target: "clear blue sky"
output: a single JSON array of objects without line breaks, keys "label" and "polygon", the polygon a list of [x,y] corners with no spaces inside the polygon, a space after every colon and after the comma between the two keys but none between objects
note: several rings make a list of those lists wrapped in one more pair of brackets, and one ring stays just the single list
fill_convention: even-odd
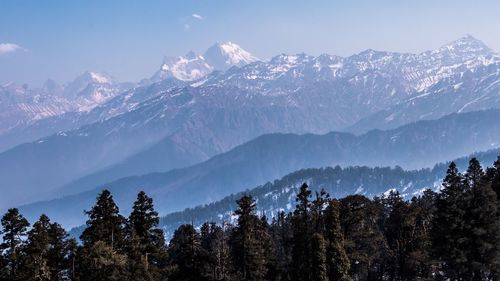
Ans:
[{"label": "clear blue sky", "polygon": [[419,52],[434,48],[467,34],[471,34],[496,50],[500,52],[500,1],[494,0],[334,0],[317,1],[265,0],[240,1],[230,0],[129,1],[124,0],[0,0],[0,83],[12,81],[21,83],[40,84],[47,78],[52,78],[60,82],[66,82],[85,70],[105,71],[124,81],[137,81],[152,74],[159,66],[164,55],[181,55],[190,50],[201,52],[214,42],[233,41],[262,59],[281,53],[295,53],[304,52],[314,55],[325,53],[341,55],[349,55],[369,48],[403,52]]}]

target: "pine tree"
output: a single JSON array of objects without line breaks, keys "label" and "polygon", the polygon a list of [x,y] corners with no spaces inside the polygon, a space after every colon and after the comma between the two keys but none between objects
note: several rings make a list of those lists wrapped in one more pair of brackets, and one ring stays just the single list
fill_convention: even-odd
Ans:
[{"label": "pine tree", "polygon": [[80,259],[78,259],[78,255],[81,253],[82,249],[78,244],[76,240],[77,239],[72,238],[72,239],[67,240],[67,260],[66,258],[67,264],[66,262],[67,271],[65,275],[67,276],[67,279],[74,281],[79,281],[78,274],[79,268],[78,270]]},{"label": "pine tree", "polygon": [[256,281],[263,280],[267,273],[267,271],[264,248],[261,237],[259,237],[260,229],[260,222],[258,218],[255,214],[256,205],[251,196],[244,195],[241,199],[237,200],[238,208],[235,213],[238,217],[238,223],[231,237],[232,255],[234,271],[233,275],[235,280]]},{"label": "pine tree", "polygon": [[491,175],[490,180],[492,189],[494,190],[497,195],[497,199],[499,199],[500,201],[500,155],[494,163],[493,166],[490,170],[491,171]]},{"label": "pine tree", "polygon": [[256,238],[259,242],[261,250],[263,254],[262,256],[264,260],[265,266],[265,270],[266,274],[264,276],[264,280],[275,280],[278,273],[277,270],[276,246],[272,237],[271,228],[268,221],[267,216],[263,215],[258,223],[257,227],[257,231]]},{"label": "pine tree", "polygon": [[222,228],[214,223],[204,223],[201,228],[201,245],[207,254],[208,256],[207,261],[203,270],[203,275],[207,277],[210,280],[221,280],[226,278],[229,258],[229,254],[226,236]]},{"label": "pine tree", "polygon": [[201,239],[199,234],[192,225],[181,225],[175,232],[168,249],[172,264],[174,268],[169,280],[178,281],[194,281],[207,280],[205,276],[203,276],[203,270],[205,267],[205,263],[207,256],[207,254],[201,246]]},{"label": "pine tree", "polygon": [[299,192],[296,199],[297,203],[292,222],[293,226],[293,249],[292,253],[293,261],[293,267],[295,271],[294,280],[306,281],[311,280],[311,244],[310,246],[312,233],[311,227],[310,212],[311,204],[310,200],[311,192],[307,184],[305,182],[300,188]]},{"label": "pine tree", "polygon": [[311,265],[312,269],[312,280],[317,281],[328,281],[327,259],[326,255],[327,255],[326,241],[320,233],[313,234],[311,243],[312,259]]},{"label": "pine tree", "polygon": [[467,191],[467,197],[469,200],[468,207],[465,218],[465,226],[466,236],[469,237],[466,251],[468,270],[467,276],[471,276],[475,280],[485,280],[491,277],[492,273],[500,271],[500,224],[499,207],[496,194],[491,187],[491,184],[482,178],[484,174],[477,160],[472,159],[468,170],[465,176],[469,183],[469,188]]},{"label": "pine tree", "polygon": [[275,248],[276,267],[275,280],[284,281],[291,281],[293,272],[292,271],[292,253],[293,235],[293,231],[291,223],[291,215],[286,215],[283,211],[278,213],[277,217],[273,218],[273,222],[271,225],[271,234]]},{"label": "pine tree", "polygon": [[316,192],[314,201],[311,204],[311,213],[312,227],[313,231],[320,233],[324,233],[324,220],[323,222],[324,215],[323,217],[324,210],[329,200],[329,194],[323,189],[322,188],[320,192]]},{"label": "pine tree", "polygon": [[97,196],[97,201],[90,211],[85,212],[89,217],[86,223],[86,227],[80,237],[83,242],[83,247],[79,252],[77,263],[78,271],[77,277],[82,281],[91,280],[122,280],[129,277],[127,267],[128,262],[126,254],[124,256],[125,233],[124,229],[125,219],[119,213],[119,209],[108,190],[104,190]]},{"label": "pine tree", "polygon": [[156,265],[162,264],[162,259],[165,259],[167,255],[162,230],[157,228],[159,222],[158,213],[154,210],[153,201],[142,191],[138,194],[137,199],[134,203],[132,211],[127,222],[127,252],[129,256],[131,278],[134,280],[157,280],[166,274]]},{"label": "pine tree", "polygon": [[435,262],[432,258],[432,249],[433,251],[431,235],[432,227],[432,222],[435,215],[435,203],[437,195],[434,191],[426,190],[420,198],[413,198],[410,205],[410,216],[414,222],[414,228],[409,230],[414,232],[411,234],[412,240],[410,244],[410,250],[406,258],[406,270],[411,274],[422,280],[431,280],[433,275],[436,276],[434,270],[435,266]]},{"label": "pine tree", "polygon": [[25,248],[26,256],[26,280],[52,280],[52,278],[48,260],[49,258],[50,242],[49,231],[51,224],[49,218],[45,215],[41,215],[38,221],[34,223],[32,228],[28,233],[27,244]]},{"label": "pine tree", "polygon": [[467,259],[467,243],[468,239],[465,227],[465,218],[467,206],[467,201],[465,195],[464,180],[453,161],[449,166],[445,179],[443,181],[443,188],[436,202],[436,215],[433,224],[432,234],[433,238],[434,252],[437,258],[441,263],[441,269],[449,279],[456,280],[465,274],[465,270],[468,266]]},{"label": "pine tree", "polygon": [[353,195],[341,199],[341,224],[344,231],[345,243],[345,248],[348,255],[351,267],[350,273],[354,279],[369,280],[380,278],[382,274],[381,270],[384,256],[386,255],[387,247],[384,237],[379,225],[381,215],[380,206],[361,195]]},{"label": "pine tree", "polygon": [[59,224],[54,222],[50,226],[48,230],[50,247],[48,253],[48,264],[50,272],[51,280],[62,280],[67,277],[69,278],[68,272],[70,271],[70,266],[71,264],[69,259],[71,252],[70,253],[71,247],[70,242],[68,239],[68,234]]},{"label": "pine tree", "polygon": [[29,222],[22,216],[16,208],[10,208],[7,212],[1,219],[2,229],[0,233],[3,235],[3,243],[0,244],[0,251],[3,257],[3,264],[0,270],[0,275],[2,279],[12,281],[19,280],[23,280],[21,272],[19,270],[21,264],[22,256],[21,247],[23,239],[29,226]]},{"label": "pine tree", "polygon": [[464,186],[466,189],[470,189],[474,187],[479,185],[482,181],[485,175],[480,163],[476,158],[472,158],[469,162],[469,166],[463,178]]},{"label": "pine tree", "polygon": [[325,221],[326,237],[328,241],[327,252],[328,252],[327,261],[329,280],[349,280],[349,276],[348,274],[350,265],[348,256],[345,250],[345,241],[340,222],[340,205],[338,201],[330,200],[327,208],[325,211]]},{"label": "pine tree", "polygon": [[108,190],[104,190],[97,196],[97,201],[90,211],[85,212],[89,217],[86,223],[86,227],[81,236],[84,246],[90,246],[99,241],[104,242],[114,250],[122,250],[124,239],[124,231],[123,227],[126,220],[119,213],[119,208],[115,203],[111,194]]},{"label": "pine tree", "polygon": [[79,259],[77,280],[84,281],[93,281],[97,280],[102,281],[119,281],[128,280],[127,256],[112,248],[111,245],[103,241],[97,241],[83,248],[79,252],[80,261]]}]

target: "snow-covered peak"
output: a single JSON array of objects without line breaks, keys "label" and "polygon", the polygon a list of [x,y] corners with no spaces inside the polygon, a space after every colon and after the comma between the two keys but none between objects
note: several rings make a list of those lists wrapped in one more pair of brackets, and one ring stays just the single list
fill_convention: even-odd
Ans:
[{"label": "snow-covered peak", "polygon": [[92,81],[96,83],[102,83],[100,84],[108,83],[110,83],[109,84],[114,82],[112,77],[104,73],[90,72],[87,73],[90,75]]},{"label": "snow-covered peak", "polygon": [[495,52],[487,46],[481,41],[477,39],[470,35],[465,36],[460,38],[443,46],[436,50],[430,53],[436,54],[443,53],[450,53],[457,56],[462,56],[464,55],[472,57],[473,56],[490,56],[495,55]]},{"label": "snow-covered peak", "polygon": [[154,82],[160,81],[169,78],[174,78],[183,81],[190,81],[198,79],[208,74],[213,71],[213,67],[207,64],[207,63],[203,57],[194,53],[195,52],[189,51],[185,56],[173,57],[168,57],[164,58],[164,61],[160,68],[160,70],[155,73],[151,79]]},{"label": "snow-covered peak", "polygon": [[151,79],[151,81],[155,82],[170,78],[174,78],[183,81],[191,81],[199,79],[207,75],[215,70],[224,71],[234,66],[242,66],[259,60],[236,44],[229,42],[225,43],[218,43],[213,45],[205,52],[203,56],[191,51],[186,54],[187,55],[176,57],[165,57],[162,66],[161,64],[160,70],[155,73]]},{"label": "snow-covered peak", "polygon": [[102,84],[111,84],[116,83],[115,79],[113,77],[106,73],[102,72],[98,72],[86,71],[77,77],[71,82],[68,85],[68,86],[72,84],[87,84],[91,83]]},{"label": "snow-covered peak", "polygon": [[260,60],[247,51],[243,49],[238,45],[234,43],[230,42],[225,43],[217,43],[212,46],[205,52],[204,57],[207,62],[216,70],[226,70],[233,66],[242,66]]},{"label": "snow-covered peak", "polygon": [[64,90],[66,97],[75,97],[86,88],[90,85],[97,84],[114,84],[116,80],[109,75],[105,73],[86,71],[71,82],[66,85]]}]

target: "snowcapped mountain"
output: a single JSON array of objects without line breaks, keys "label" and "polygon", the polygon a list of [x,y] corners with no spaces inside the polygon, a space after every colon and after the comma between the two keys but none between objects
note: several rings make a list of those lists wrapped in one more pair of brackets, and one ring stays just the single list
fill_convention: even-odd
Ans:
[{"label": "snowcapped mountain", "polygon": [[210,47],[203,56],[196,54],[192,51],[188,52],[185,56],[175,57],[169,57],[165,58],[160,70],[154,74],[150,80],[154,82],[160,81],[167,78],[175,78],[182,81],[192,81],[203,77],[216,70],[219,71],[224,71],[233,66],[241,66],[259,60],[236,44],[229,42],[226,43],[218,43]]},{"label": "snowcapped mountain", "polygon": [[[36,132],[59,132],[54,128],[68,128],[63,132],[48,136],[0,154],[4,168],[23,162],[23,168],[33,170],[33,182],[27,182],[21,171],[9,171],[9,184],[28,188],[36,183],[38,187],[52,188],[69,183],[75,179],[113,168],[113,173],[101,178],[109,181],[123,176],[165,171],[193,164],[229,150],[263,134],[274,133],[325,133],[346,128],[365,120],[361,129],[351,130],[359,133],[384,126],[389,123],[401,125],[423,119],[435,119],[450,113],[500,107],[499,84],[499,56],[471,36],[467,36],[438,49],[418,54],[404,54],[369,50],[347,57],[327,55],[311,56],[304,54],[289,55],[281,54],[267,61],[257,61],[237,67],[231,67],[224,71],[213,71],[196,80],[183,81],[176,78],[170,70],[176,63],[168,64],[167,79],[129,89],[88,111],[74,112],[40,120]],[[209,65],[206,56],[191,54],[182,59]],[[478,147],[471,145],[467,153],[475,151]],[[52,167],[44,167],[47,162],[53,163]]]},{"label": "snowcapped mountain", "polygon": [[52,95],[45,89],[31,89],[27,84],[21,85],[10,83],[0,86],[0,118],[3,122],[0,122],[0,134],[3,134],[16,127],[21,126],[27,123],[53,116],[59,115],[71,109],[72,107],[71,103],[62,97],[58,96]]},{"label": "snowcapped mountain", "polygon": [[250,63],[258,61],[259,59],[243,49],[238,45],[234,43],[230,42],[224,43],[217,43],[207,49],[203,56],[209,65],[215,70],[224,71],[228,69],[233,66],[237,66],[240,67]]},{"label": "snowcapped mountain", "polygon": [[64,96],[67,98],[72,100],[76,107],[76,111],[88,111],[104,103],[117,95],[126,89],[128,87],[122,84],[121,84],[114,78],[106,73],[90,72],[85,72],[64,87]]},{"label": "snowcapped mountain", "polygon": [[121,83],[112,77],[104,73],[92,72],[85,72],[67,84],[61,85],[50,79],[45,82],[41,88],[31,88],[27,85],[19,85],[12,83],[0,86],[0,108],[4,110],[0,114],[3,121],[0,125],[0,151],[4,150],[18,144],[28,141],[32,141],[38,138],[49,135],[55,132],[75,128],[85,124],[76,119],[84,115],[89,122],[99,121],[96,118],[87,118],[94,115],[88,113],[93,109],[104,104],[134,85],[127,83]]}]

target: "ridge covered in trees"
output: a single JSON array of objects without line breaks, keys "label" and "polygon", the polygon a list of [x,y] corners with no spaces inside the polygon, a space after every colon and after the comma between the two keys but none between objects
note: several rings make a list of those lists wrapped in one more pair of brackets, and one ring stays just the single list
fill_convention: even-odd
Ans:
[{"label": "ridge covered in trees", "polygon": [[220,224],[206,222],[199,229],[190,223],[178,226],[168,244],[162,230],[158,227],[159,217],[154,208],[152,199],[143,192],[139,193],[128,218],[122,215],[110,192],[105,190],[98,195],[95,205],[85,213],[88,219],[79,241],[69,237],[64,228],[43,215],[32,225],[13,207],[1,218],[0,280],[79,280],[183,280],[316,281],[333,280],[500,280],[500,156],[491,168],[484,170],[477,159],[470,160],[468,170],[462,175],[453,161],[449,166],[440,193],[427,190],[420,196],[407,201],[395,190],[385,196],[370,199],[362,195],[350,195],[340,199],[331,198],[326,191],[312,191],[306,183],[299,187],[293,212],[281,212],[271,218],[258,214],[255,200],[247,194],[238,199],[233,221]]}]

